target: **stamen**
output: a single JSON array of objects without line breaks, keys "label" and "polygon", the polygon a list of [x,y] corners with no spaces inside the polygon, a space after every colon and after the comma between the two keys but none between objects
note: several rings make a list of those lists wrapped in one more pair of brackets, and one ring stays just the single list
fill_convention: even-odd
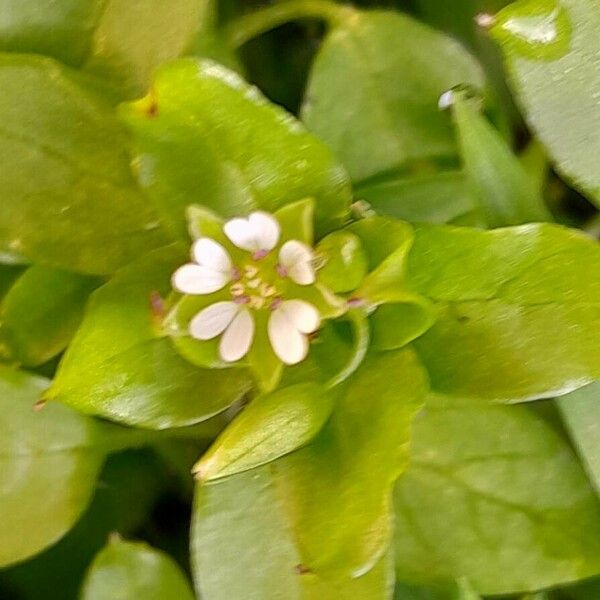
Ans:
[{"label": "stamen", "polygon": [[282,302],[282,298],[280,297],[276,297],[271,301],[270,308],[271,310],[275,310],[280,306]]},{"label": "stamen", "polygon": [[281,264],[277,264],[276,269],[277,272],[280,277],[284,278],[288,276],[288,272],[286,268],[282,265]]},{"label": "stamen", "polygon": [[237,267],[233,267],[231,273],[231,277],[232,281],[239,281],[240,277],[241,279],[241,274],[239,269]]},{"label": "stamen", "polygon": [[238,296],[233,299],[233,302],[240,305],[244,304],[248,304],[250,302],[250,298],[251,297],[243,295],[245,296]]},{"label": "stamen", "polygon": [[251,296],[249,299],[249,303],[250,307],[256,309],[260,309],[264,307],[265,302],[264,298],[263,298],[259,296]]},{"label": "stamen", "polygon": [[230,291],[233,296],[242,296],[245,292],[245,288],[241,281],[230,286]]},{"label": "stamen", "polygon": [[348,308],[357,308],[361,307],[365,305],[365,301],[363,298],[355,297],[354,297],[347,300],[347,304]]},{"label": "stamen", "polygon": [[259,292],[262,296],[266,298],[272,296],[276,293],[276,291],[275,287],[266,283],[262,283],[260,287]]},{"label": "stamen", "polygon": [[259,278],[257,278],[247,281],[247,286],[252,289],[257,289],[260,285],[262,282],[263,281]]},{"label": "stamen", "polygon": [[249,279],[255,278],[258,273],[258,269],[256,266],[252,265],[248,265],[244,267],[245,276]]}]

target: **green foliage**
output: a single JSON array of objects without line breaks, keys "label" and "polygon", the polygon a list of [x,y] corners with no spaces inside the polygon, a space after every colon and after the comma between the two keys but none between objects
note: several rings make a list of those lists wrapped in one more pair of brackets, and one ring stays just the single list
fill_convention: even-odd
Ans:
[{"label": "green foliage", "polygon": [[191,566],[196,597],[213,600],[470,600],[499,595],[508,600],[595,599],[600,573],[600,447],[598,442],[600,358],[600,233],[598,12],[592,0],[413,0],[359,0],[352,4],[323,0],[0,0],[0,569],[0,597],[18,600],[190,599],[194,596],[184,571]]},{"label": "green foliage", "polygon": [[91,565],[86,577],[81,596],[81,600],[105,600],[109,598],[123,600],[136,600],[142,598],[150,600],[193,600],[193,595],[184,575],[174,561],[165,554],[142,543],[131,543],[117,539],[109,541],[108,545],[98,553]]}]

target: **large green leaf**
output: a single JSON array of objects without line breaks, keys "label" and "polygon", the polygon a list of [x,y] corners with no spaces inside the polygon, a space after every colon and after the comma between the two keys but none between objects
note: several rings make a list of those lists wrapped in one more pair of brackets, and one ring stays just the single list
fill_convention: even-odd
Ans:
[{"label": "large green leaf", "polygon": [[273,463],[276,482],[290,516],[292,527],[302,553],[302,563],[315,573],[358,577],[369,570],[385,552],[389,542],[391,526],[390,509],[390,492],[394,481],[406,466],[410,421],[419,409],[427,387],[425,376],[413,352],[407,350],[386,353],[369,357],[344,385],[332,416],[324,428],[311,444],[301,450]]},{"label": "large green leaf", "polygon": [[157,216],[136,188],[125,147],[127,141],[110,107],[96,95],[80,86],[75,75],[51,60],[32,56],[5,55],[0,57],[0,161],[3,166],[0,176],[0,253],[10,252],[47,265],[95,274],[109,273],[151,248],[166,242]]},{"label": "large green leaf", "polygon": [[236,216],[257,208],[273,211],[289,203],[308,197],[315,197],[317,227],[321,232],[339,224],[346,214],[350,198],[347,176],[325,145],[303,129],[302,125],[283,110],[268,103],[258,90],[248,85],[235,73],[208,60],[183,59],[160,68],[149,96],[138,102],[123,106],[122,116],[134,134],[137,151],[135,159],[141,184],[149,193],[180,234],[185,236],[185,208],[191,204],[202,204],[225,216]]},{"label": "large green leaf", "polygon": [[170,291],[170,274],[187,259],[178,246],[168,246],[154,251],[121,271],[107,284],[94,293],[86,311],[84,321],[61,363],[55,380],[47,395],[79,410],[129,424],[158,429],[185,425],[204,420],[223,410],[240,397],[250,387],[249,377],[241,370],[212,370],[196,367],[180,358],[167,338],[159,337],[161,315],[153,313],[152,303]]},{"label": "large green leaf", "polygon": [[194,468],[195,476],[204,482],[245,471],[272,461],[305,445],[318,433],[331,413],[333,406],[331,399],[323,387],[313,383],[306,383],[287,387],[254,399],[218,438]]},{"label": "large green leaf", "polygon": [[600,202],[600,173],[596,156],[600,150],[600,107],[597,90],[600,86],[600,56],[597,51],[598,47],[597,33],[600,26],[600,12],[595,0],[520,0],[503,9],[495,18],[492,33],[501,44],[513,89],[522,107],[529,125],[543,143],[559,170],[578,187],[589,194],[591,199]]},{"label": "large green leaf", "polygon": [[97,554],[86,576],[81,595],[81,600],[193,600],[193,595],[186,577],[177,564],[166,554],[143,543],[133,543],[114,539],[109,541],[108,545]]},{"label": "large green leaf", "polygon": [[600,438],[598,434],[598,428],[600,421],[600,381],[580,389],[557,400],[558,406],[570,435],[582,459],[584,465],[599,494],[600,494]]},{"label": "large green leaf", "polygon": [[303,118],[309,128],[326,141],[349,170],[353,180],[359,181],[416,161],[455,155],[456,151],[451,124],[445,115],[438,110],[438,99],[442,93],[459,84],[482,85],[482,75],[477,64],[457,42],[404,15],[390,12],[374,11],[370,12],[353,12],[333,28],[323,43],[312,69],[303,109]]},{"label": "large green leaf", "polygon": [[[230,600],[236,598],[248,600],[385,600],[391,597],[393,582],[389,557],[382,558],[368,573],[356,578],[329,579],[309,571],[303,563],[303,558],[296,537],[290,527],[289,516],[278,492],[269,466],[263,466],[250,472],[239,474],[215,485],[197,487],[194,505],[191,542],[193,571],[198,595],[207,600]],[[335,503],[337,499],[333,498],[329,501]]]},{"label": "large green leaf", "polygon": [[0,567],[20,561],[39,552],[62,537],[75,523],[89,502],[94,488],[98,471],[107,452],[109,442],[101,425],[60,405],[47,405],[35,412],[34,405],[48,385],[48,381],[5,367],[0,367],[0,540]]},{"label": "large green leaf", "polygon": [[437,303],[439,313],[435,325],[416,341],[417,352],[428,369],[433,388],[444,393],[498,401],[516,401],[564,394],[600,376],[600,246],[592,239],[576,231],[553,225],[543,224],[501,229],[487,232],[464,228],[435,226],[418,228],[408,262],[409,282],[419,293]]},{"label": "large green leaf", "polygon": [[38,365],[45,362],[63,350],[79,325],[87,297],[98,284],[98,279],[61,270],[38,266],[33,266],[26,271],[11,288],[0,306],[0,342],[5,346],[2,350],[8,358],[24,365]]},{"label": "large green leaf", "polygon": [[109,84],[120,87],[127,95],[144,93],[149,85],[152,71],[164,61],[177,57],[192,43],[194,35],[199,28],[203,2],[191,0],[62,0],[58,3],[53,0],[3,0],[0,15],[0,49],[19,52],[29,52],[49,55],[108,80]]},{"label": "large green leaf", "polygon": [[440,399],[432,401],[414,427],[410,466],[397,485],[395,497],[396,516],[395,553],[399,579],[425,582],[450,580],[465,576],[482,594],[497,594],[540,589],[600,573],[600,505],[566,441],[525,407],[494,406],[458,400]]}]

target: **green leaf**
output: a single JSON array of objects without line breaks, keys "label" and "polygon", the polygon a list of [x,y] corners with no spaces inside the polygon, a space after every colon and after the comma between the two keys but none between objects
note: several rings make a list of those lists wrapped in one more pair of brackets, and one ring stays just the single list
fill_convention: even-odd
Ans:
[{"label": "green leaf", "polygon": [[326,147],[283,110],[270,104],[257,90],[246,83],[236,74],[213,62],[185,59],[166,65],[159,70],[150,95],[139,102],[122,106],[121,115],[134,134],[137,149],[135,160],[141,185],[146,189],[179,234],[185,236],[184,211],[187,205],[199,202],[226,217],[243,215],[255,207],[272,212],[289,203],[308,197],[315,197],[317,229],[322,232],[339,225],[346,215],[350,199],[350,191],[347,176]]},{"label": "green leaf", "polygon": [[598,169],[597,156],[600,149],[600,106],[598,102],[597,91],[600,86],[600,57],[597,52],[597,31],[600,27],[600,13],[594,0],[520,0],[503,9],[494,19],[492,34],[500,42],[513,90],[522,107],[529,125],[544,145],[559,171],[600,205],[600,173]]},{"label": "green leaf", "polygon": [[5,346],[9,359],[28,366],[42,364],[64,350],[80,323],[85,303],[89,295],[99,283],[97,279],[61,270],[38,266],[32,266],[13,285],[0,306],[0,338]]},{"label": "green leaf", "polygon": [[81,595],[81,600],[139,600],[143,598],[147,600],[193,600],[193,595],[186,577],[175,561],[166,554],[143,543],[126,542],[119,539],[112,539],[96,556],[86,576]]},{"label": "green leaf", "polygon": [[315,600],[384,600],[390,597],[393,583],[389,557],[381,558],[372,569],[360,577],[331,579],[310,571],[304,564],[297,540],[290,528],[289,518],[268,466],[247,473],[239,474],[210,486],[197,485],[193,513],[191,541],[193,571],[198,595],[207,600],[230,600],[237,597],[246,600],[288,600],[292,599]]},{"label": "green leaf", "polygon": [[418,175],[394,174],[358,187],[356,195],[368,202],[377,213],[394,217],[414,223],[420,222],[437,224],[450,223],[473,214],[474,224],[477,224],[475,203],[465,175],[461,170]]},{"label": "green leaf", "polygon": [[309,128],[327,142],[348,169],[354,181],[359,181],[413,162],[455,155],[456,151],[452,128],[446,117],[438,110],[438,99],[442,93],[459,84],[470,84],[480,88],[483,83],[481,71],[474,59],[456,42],[405,15],[383,11],[355,12],[331,30],[326,38],[313,65],[303,109],[303,119]]},{"label": "green leaf", "polygon": [[200,481],[205,482],[242,472],[272,461],[305,445],[315,436],[322,427],[333,409],[333,402],[322,387],[313,383],[307,383],[281,389],[254,399],[217,439],[193,469],[196,476]]},{"label": "green leaf", "polygon": [[0,365],[0,540],[0,567],[17,562],[36,554],[62,537],[75,523],[89,502],[95,485],[97,474],[107,452],[101,425],[60,405],[47,405],[35,412],[34,406],[47,386],[48,381]]},{"label": "green leaf", "polygon": [[156,215],[136,188],[125,149],[127,139],[108,105],[96,95],[80,86],[77,76],[49,59],[30,56],[0,56],[0,161],[3,165],[0,181],[0,253],[16,253],[41,264],[93,274],[107,274],[154,247],[167,242]]},{"label": "green leaf", "polygon": [[577,231],[543,223],[484,232],[471,229],[434,226],[419,228],[408,261],[408,280],[413,289],[437,304],[438,316],[435,325],[416,341],[416,350],[428,370],[433,388],[444,393],[488,400],[513,402],[563,394],[582,386],[600,376],[600,349],[597,342],[600,329],[600,248],[594,240]]},{"label": "green leaf", "polygon": [[48,55],[107,80],[110,85],[118,87],[128,96],[144,93],[148,88],[153,70],[163,62],[181,55],[192,42],[199,27],[203,3],[195,0],[146,0],[142,2],[127,0],[63,0],[58,4],[52,0],[4,0],[2,19],[0,23],[0,49],[5,50]]},{"label": "green leaf", "polygon": [[463,163],[475,197],[481,209],[485,221],[491,228],[537,221],[551,221],[552,217],[545,206],[542,197],[518,159],[512,152],[498,131],[458,93],[453,93],[453,111]]},{"label": "green leaf", "polygon": [[600,382],[596,382],[569,394],[556,401],[564,422],[592,482],[600,496],[600,440],[598,436],[598,423],[600,423]]},{"label": "green leaf", "polygon": [[464,575],[481,594],[499,594],[529,591],[557,585],[596,574],[600,571],[600,505],[566,441],[525,407],[490,406],[466,401],[439,398],[432,401],[421,419],[415,421],[411,451],[411,465],[396,487],[395,553],[398,577],[403,580],[430,582],[450,580]]},{"label": "green leaf", "polygon": [[101,416],[132,425],[159,429],[187,425],[204,420],[226,408],[246,392],[250,384],[248,376],[240,369],[226,371],[197,368],[180,358],[167,339],[158,337],[162,315],[152,311],[160,310],[160,296],[170,292],[170,275],[186,260],[185,254],[177,245],[156,250],[122,270],[109,282],[94,293],[86,311],[83,323],[61,362],[56,378],[47,396],[65,403],[83,412]]},{"label": "green leaf", "polygon": [[386,551],[391,533],[390,493],[393,483],[406,466],[410,421],[419,408],[427,388],[425,375],[414,354],[409,349],[368,357],[340,389],[334,413],[323,429],[310,445],[273,463],[272,467],[277,485],[290,516],[294,535],[302,552],[302,563],[313,572],[331,576],[358,576],[369,571]]}]

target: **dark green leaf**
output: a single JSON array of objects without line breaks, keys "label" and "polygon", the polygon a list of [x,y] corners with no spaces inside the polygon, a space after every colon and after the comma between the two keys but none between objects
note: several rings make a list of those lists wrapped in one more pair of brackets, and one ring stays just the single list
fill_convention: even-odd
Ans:
[{"label": "dark green leaf", "polygon": [[482,75],[477,64],[457,42],[403,14],[373,11],[352,13],[331,31],[325,40],[314,63],[303,108],[303,118],[309,128],[326,141],[349,170],[353,180],[360,181],[412,162],[454,155],[456,151],[452,129],[447,117],[438,111],[438,99],[442,93],[459,84],[482,85]]},{"label": "dark green leaf", "polygon": [[133,543],[114,539],[109,541],[108,545],[97,554],[86,576],[80,600],[193,600],[193,595],[186,577],[177,564],[167,555],[143,543]]},{"label": "dark green leaf", "polygon": [[197,478],[204,482],[242,472],[272,461],[305,445],[315,436],[322,427],[333,409],[333,402],[323,387],[312,383],[306,383],[281,389],[253,400],[232,423],[228,426],[194,468],[194,472]]},{"label": "dark green leaf", "polygon": [[423,227],[418,230],[408,261],[409,283],[418,292],[437,304],[439,313],[435,325],[416,341],[416,348],[428,370],[433,388],[448,394],[498,401],[518,401],[564,394],[591,381],[600,375],[600,248],[596,242],[579,232],[553,225],[543,224],[501,229],[488,232],[440,226]]},{"label": "dark green leaf", "polygon": [[37,412],[33,406],[47,387],[48,381],[5,367],[0,367],[0,540],[0,566],[15,563],[35,554],[58,540],[74,525],[91,498],[97,475],[108,448],[99,424],[60,405],[47,405]]},{"label": "dark green leaf", "polygon": [[85,303],[89,295],[98,284],[97,279],[61,270],[38,266],[33,266],[26,271],[12,287],[4,299],[0,308],[0,338],[6,347],[7,358],[25,365],[38,365],[47,361],[62,351],[76,331],[81,319]]},{"label": "dark green leaf", "polygon": [[60,365],[57,377],[47,395],[83,411],[129,424],[158,429],[185,425],[204,420],[223,410],[241,396],[251,384],[248,376],[240,369],[224,371],[204,369],[191,365],[178,356],[168,339],[158,336],[162,315],[152,311],[160,310],[160,295],[166,295],[170,289],[170,277],[176,268],[185,261],[185,253],[175,246],[169,246],[152,252],[142,259],[119,272],[114,279],[93,294],[83,323]]},{"label": "dark green leaf", "polygon": [[395,554],[399,579],[429,582],[448,580],[464,576],[483,594],[513,593],[549,587],[595,574],[600,571],[600,505],[567,443],[548,425],[524,407],[493,406],[441,398],[431,402],[423,416],[415,422],[411,454],[411,465],[398,483],[395,496],[396,515]]},{"label": "dark green leaf", "polygon": [[174,62],[160,69],[150,95],[141,101],[123,107],[122,116],[134,134],[137,150],[136,162],[141,184],[149,193],[180,235],[185,235],[185,209],[188,205],[200,203],[227,217],[245,214],[253,208],[261,208],[271,212],[289,203],[308,197],[316,198],[317,229],[325,231],[341,223],[347,212],[350,196],[347,176],[326,147],[283,110],[268,103],[258,90],[248,85],[236,74],[213,62],[187,59]]},{"label": "dark green leaf", "polygon": [[0,176],[0,252],[17,253],[42,264],[94,274],[110,273],[145,252],[166,241],[157,216],[138,191],[133,180],[125,147],[127,140],[109,106],[91,92],[83,89],[74,74],[50,60],[31,56],[3,55],[0,59],[0,161],[3,166]]},{"label": "dark green leaf", "polygon": [[597,158],[600,147],[600,107],[597,90],[600,86],[600,56],[598,52],[597,32],[600,27],[600,12],[595,0],[522,0],[511,4],[496,16],[492,34],[500,42],[513,87],[530,126],[542,142],[559,170],[579,188],[590,194],[590,198],[600,204],[600,174]]}]

